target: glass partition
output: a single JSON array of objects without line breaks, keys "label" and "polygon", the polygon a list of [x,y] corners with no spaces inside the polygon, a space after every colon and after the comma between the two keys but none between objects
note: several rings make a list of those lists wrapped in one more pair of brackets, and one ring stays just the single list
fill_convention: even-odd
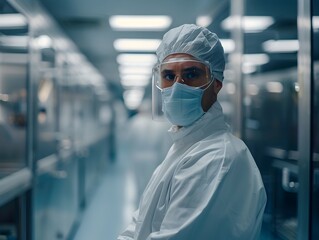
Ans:
[{"label": "glass partition", "polygon": [[56,78],[55,73],[55,50],[51,48],[44,48],[40,50],[40,77],[39,79],[37,96],[38,98],[38,103],[37,107],[38,111],[37,115],[37,119],[36,152],[36,159],[38,160],[50,155],[56,153],[57,149],[57,130],[58,126],[57,95]]},{"label": "glass partition", "polygon": [[58,86],[59,118],[59,137],[58,135],[59,141],[58,146],[60,153],[65,151],[70,153],[70,152],[74,146],[73,145],[75,139],[74,134],[75,136],[74,117],[74,95],[76,91],[70,83],[71,77],[70,78],[69,66],[67,62],[63,62],[61,66],[62,70],[62,76],[59,82]]},{"label": "glass partition", "polygon": [[0,0],[0,178],[1,178],[26,166],[27,164],[26,154],[27,110],[27,93],[28,71],[28,55],[29,49],[28,45],[29,41],[29,35],[28,19],[11,6],[7,1]]},{"label": "glass partition", "polygon": [[312,135],[313,141],[313,150],[312,157],[313,161],[312,166],[312,180],[313,184],[312,193],[312,228],[311,239],[319,239],[319,204],[319,110],[318,112],[319,106],[319,0],[312,0],[313,10],[312,14],[313,40],[312,38],[313,44],[312,43],[313,49],[312,48],[313,59],[313,104],[312,109],[313,121],[313,131]]},{"label": "glass partition", "polygon": [[297,214],[298,184],[298,94],[297,54],[299,47],[297,23],[297,1],[284,0],[276,1],[246,0],[242,25],[244,37],[243,50],[243,64],[242,68],[243,76],[243,137],[252,153],[261,172],[266,189],[268,200],[264,216],[264,222],[262,232],[262,239],[297,239],[298,218]]}]

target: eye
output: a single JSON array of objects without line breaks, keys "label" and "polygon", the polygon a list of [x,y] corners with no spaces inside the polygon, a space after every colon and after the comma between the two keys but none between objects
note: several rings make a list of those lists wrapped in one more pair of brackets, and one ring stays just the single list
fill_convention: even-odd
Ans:
[{"label": "eye", "polygon": [[198,79],[201,75],[201,73],[197,70],[199,69],[193,68],[191,69],[186,70],[183,74],[183,79],[187,80],[191,80]]},{"label": "eye", "polygon": [[174,81],[175,79],[175,74],[167,72],[163,72],[162,75],[162,79],[168,81]]}]

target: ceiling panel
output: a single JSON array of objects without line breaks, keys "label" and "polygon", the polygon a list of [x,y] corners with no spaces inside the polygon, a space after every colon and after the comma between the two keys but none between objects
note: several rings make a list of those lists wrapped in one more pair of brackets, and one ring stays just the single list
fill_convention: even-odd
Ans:
[{"label": "ceiling panel", "polygon": [[[229,0],[197,0],[196,3],[192,0],[163,0],[159,1],[151,0],[118,0],[114,1],[108,0],[66,0],[62,1],[50,0],[42,0],[43,4],[54,17],[65,31],[80,49],[105,77],[109,81],[119,84],[119,78],[117,68],[116,57],[119,53],[113,48],[113,41],[118,38],[150,38],[161,39],[165,31],[152,31],[148,32],[138,31],[131,32],[113,31],[109,25],[108,20],[109,16],[116,15],[168,15],[172,17],[173,21],[171,27],[175,27],[184,23],[195,23],[196,17],[200,15],[207,15],[211,16],[213,20],[212,24],[208,27],[211,31],[216,32],[220,38],[230,38],[230,32],[224,31],[221,27],[221,22],[230,15],[230,7]],[[272,16],[275,21],[269,28],[262,32],[245,34],[245,53],[263,53],[262,44],[265,40],[274,39],[297,39],[297,0],[246,0],[245,15],[252,16]],[[281,63],[279,61],[272,61],[274,64],[263,69],[269,70]],[[292,58],[287,53],[286,58],[281,56],[282,63],[287,62]],[[271,59],[276,59],[276,54],[271,54]]]},{"label": "ceiling panel", "polygon": [[163,31],[139,32],[129,32],[113,31],[110,27],[108,21],[109,16],[116,15],[168,15],[172,17],[173,21],[171,27],[175,27],[184,23],[195,23],[197,15],[206,14],[217,17],[228,1],[210,0],[197,0],[195,5],[193,0],[177,0],[173,1],[169,0],[154,1],[146,0],[137,0],[133,2],[130,0],[118,0],[114,1],[106,0],[66,0],[62,1],[50,0],[41,0],[43,4],[54,17],[65,31],[80,49],[108,80],[119,81],[115,59],[118,54],[113,47],[113,41],[118,38],[152,38],[161,39],[164,33]]}]

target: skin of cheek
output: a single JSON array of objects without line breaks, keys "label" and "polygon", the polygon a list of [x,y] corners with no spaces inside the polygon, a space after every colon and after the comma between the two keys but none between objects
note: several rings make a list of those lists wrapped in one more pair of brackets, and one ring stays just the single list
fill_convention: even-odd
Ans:
[{"label": "skin of cheek", "polygon": [[222,86],[222,83],[217,80],[212,83],[209,88],[206,89],[203,95],[202,100],[201,102],[202,106],[204,112],[207,112],[208,110],[213,104],[217,99],[217,95],[220,90]]}]

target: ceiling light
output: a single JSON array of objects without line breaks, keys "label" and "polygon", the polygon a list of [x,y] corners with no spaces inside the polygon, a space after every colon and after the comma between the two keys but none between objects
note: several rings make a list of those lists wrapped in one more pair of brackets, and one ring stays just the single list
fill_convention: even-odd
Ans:
[{"label": "ceiling light", "polygon": [[144,89],[132,89],[124,91],[123,96],[125,105],[130,109],[136,109],[141,104],[144,93]]},{"label": "ceiling light", "polygon": [[274,93],[281,93],[283,90],[283,85],[279,82],[267,82],[266,84],[266,88],[269,92]]},{"label": "ceiling light", "polygon": [[20,48],[26,49],[28,47],[29,37],[27,36],[0,36],[0,44],[5,47]]},{"label": "ceiling light", "polygon": [[244,63],[243,61],[242,70],[244,74],[249,74],[254,72],[257,71],[257,67],[261,65],[265,64],[269,62],[269,56],[266,54],[244,54],[243,57]]},{"label": "ceiling light", "polygon": [[38,93],[38,97],[41,103],[45,103],[48,99],[51,93],[52,93],[53,85],[52,81],[46,80],[44,81],[43,81],[41,85]]},{"label": "ceiling light", "polygon": [[207,15],[202,15],[204,16],[200,16],[196,18],[196,25],[200,26],[205,27],[209,26],[212,22],[212,17]]},{"label": "ceiling light", "polygon": [[144,31],[152,31],[156,30],[161,31],[166,29],[171,25],[172,21],[171,17],[167,16],[160,15],[148,16],[138,15],[140,16],[124,15],[114,15],[116,16],[111,16],[109,19],[110,26],[115,30],[120,30],[125,31],[123,30],[129,31],[127,30],[135,31],[139,30]]},{"label": "ceiling light", "polygon": [[136,66],[138,67],[130,66],[119,66],[119,70],[120,74],[124,75],[135,74],[142,74],[146,75],[151,76],[152,72],[152,67],[146,66]]},{"label": "ceiling light", "polygon": [[144,51],[148,52],[149,51],[151,52],[156,51],[161,41],[162,40],[156,39],[116,39],[113,44],[114,48],[118,51]]},{"label": "ceiling light", "polygon": [[27,25],[27,20],[25,16],[21,14],[0,14],[0,28],[9,28],[26,27]]},{"label": "ceiling light", "polygon": [[274,19],[271,17],[259,17],[253,16],[247,17],[246,15],[243,20],[243,28],[245,32],[257,32],[265,30],[267,28],[274,23]]},{"label": "ceiling light", "polygon": [[264,50],[264,51],[269,52],[283,52],[281,53],[288,52],[295,52],[299,50],[299,41],[297,40],[268,40],[263,43],[262,46]]},{"label": "ceiling light", "polygon": [[[272,17],[266,16],[244,16],[242,19],[242,27],[245,32],[259,32],[264,30],[274,23],[274,19]],[[233,29],[235,25],[236,19],[235,21],[235,17],[231,16],[222,21],[221,25],[223,29],[229,31]]]},{"label": "ceiling light", "polygon": [[121,83],[123,87],[131,87],[129,88],[136,87],[144,87],[148,85],[149,81],[140,81],[136,82],[138,81],[121,80]]},{"label": "ceiling light", "polygon": [[261,65],[265,64],[269,62],[269,56],[266,54],[245,54],[243,55],[244,59],[243,57],[245,63],[249,63],[251,65]]},{"label": "ceiling light", "polygon": [[36,40],[38,47],[44,49],[44,48],[48,48],[52,47],[52,40],[49,36],[45,35],[40,35],[42,36],[39,36]]},{"label": "ceiling light", "polygon": [[234,51],[235,47],[235,44],[233,40],[231,39],[220,39],[222,45],[224,49],[224,53],[229,53],[233,51]]},{"label": "ceiling light", "polygon": [[150,80],[150,76],[146,75],[142,75],[135,74],[137,75],[121,75],[121,83],[123,86],[130,87],[144,87],[149,84]]},{"label": "ceiling light", "polygon": [[128,66],[152,66],[157,62],[157,58],[155,54],[120,54],[117,56],[117,60],[118,64]]},{"label": "ceiling light", "polygon": [[254,72],[258,70],[257,69],[256,65],[244,64],[242,66],[242,72],[245,74],[249,74]]},{"label": "ceiling light", "polygon": [[319,16],[313,16],[312,19],[313,23],[312,21],[313,27],[313,29],[317,31],[319,30]]}]

